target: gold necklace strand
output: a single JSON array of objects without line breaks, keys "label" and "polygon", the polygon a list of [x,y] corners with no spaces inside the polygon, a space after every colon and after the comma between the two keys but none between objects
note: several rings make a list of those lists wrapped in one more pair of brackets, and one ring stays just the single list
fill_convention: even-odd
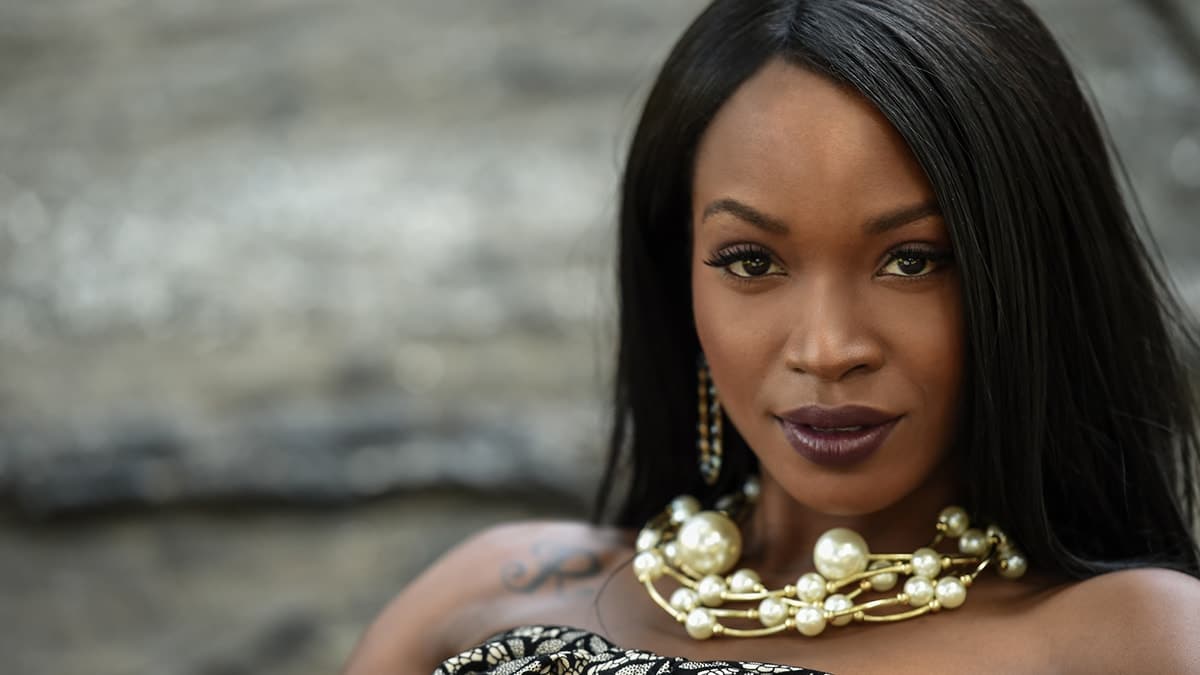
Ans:
[{"label": "gold necklace strand", "polygon": [[[843,626],[853,622],[895,622],[963,605],[968,589],[983,570],[994,565],[1002,578],[1019,579],[1027,570],[1026,558],[1004,532],[994,525],[983,529],[971,528],[968,514],[958,505],[942,509],[936,524],[936,533],[930,544],[911,553],[872,554],[860,534],[845,528],[835,528],[821,535],[814,549],[815,572],[804,574],[796,582],[777,589],[767,589],[753,570],[743,568],[727,575],[740,557],[743,537],[734,521],[744,516],[757,500],[758,480],[751,478],[740,493],[719,499],[714,510],[702,511],[695,497],[681,495],[642,529],[637,538],[633,570],[653,600],[699,641],[717,635],[733,637],[761,637],[793,630],[811,638],[821,634],[828,625]],[[667,576],[680,584],[667,600],[654,583]],[[935,547],[947,539],[957,539],[959,555],[939,553]],[[867,593],[884,594],[901,585],[901,591],[893,596],[859,600]],[[730,619],[756,627],[736,627],[722,621]],[[726,603],[744,604],[739,609]]]}]

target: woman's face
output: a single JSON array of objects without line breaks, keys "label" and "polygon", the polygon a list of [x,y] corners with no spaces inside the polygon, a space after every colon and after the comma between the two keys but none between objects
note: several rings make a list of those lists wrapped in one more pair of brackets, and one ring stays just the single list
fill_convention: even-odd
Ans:
[{"label": "woman's face", "polygon": [[951,244],[928,180],[900,136],[864,98],[815,74],[775,60],[742,86],[720,111],[702,139],[697,156],[693,189],[692,285],[697,332],[726,413],[759,458],[763,469],[797,501],[829,515],[863,515],[886,508],[915,490],[942,462],[953,434],[963,366],[963,326],[959,279],[951,258]]}]

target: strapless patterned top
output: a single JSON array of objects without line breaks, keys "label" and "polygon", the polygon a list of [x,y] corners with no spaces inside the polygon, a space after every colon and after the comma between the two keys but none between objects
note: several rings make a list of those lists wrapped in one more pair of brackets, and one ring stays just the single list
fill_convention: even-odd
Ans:
[{"label": "strapless patterned top", "polygon": [[679,657],[667,657],[648,652],[619,648],[593,632],[566,627],[528,626],[514,629],[493,637],[482,645],[446,660],[433,675],[661,675],[675,673],[686,673],[692,675],[745,675],[766,673],[792,675],[829,675],[820,671],[788,666],[749,662],[717,661],[696,662]]}]

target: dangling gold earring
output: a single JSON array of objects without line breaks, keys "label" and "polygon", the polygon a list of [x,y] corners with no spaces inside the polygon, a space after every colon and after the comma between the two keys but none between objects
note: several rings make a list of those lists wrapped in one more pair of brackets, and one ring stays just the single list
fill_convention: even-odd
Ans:
[{"label": "dangling gold earring", "polygon": [[706,485],[715,485],[720,474],[723,454],[723,415],[716,389],[711,377],[705,358],[701,354],[698,366],[698,429],[699,471]]}]

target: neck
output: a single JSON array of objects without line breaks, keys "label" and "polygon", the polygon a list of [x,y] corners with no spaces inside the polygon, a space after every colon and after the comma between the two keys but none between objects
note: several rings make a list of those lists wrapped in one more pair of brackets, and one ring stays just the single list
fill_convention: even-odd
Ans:
[{"label": "neck", "polygon": [[761,477],[761,494],[753,515],[746,527],[746,562],[753,561],[753,565],[766,579],[770,578],[788,584],[801,574],[813,571],[812,553],[816,540],[829,529],[839,527],[852,529],[863,536],[873,552],[906,553],[927,545],[934,535],[936,519],[941,509],[954,503],[958,495],[948,466],[944,463],[918,488],[898,502],[881,511],[856,516],[838,516],[826,514],[798,502],[772,477],[765,472]]}]

